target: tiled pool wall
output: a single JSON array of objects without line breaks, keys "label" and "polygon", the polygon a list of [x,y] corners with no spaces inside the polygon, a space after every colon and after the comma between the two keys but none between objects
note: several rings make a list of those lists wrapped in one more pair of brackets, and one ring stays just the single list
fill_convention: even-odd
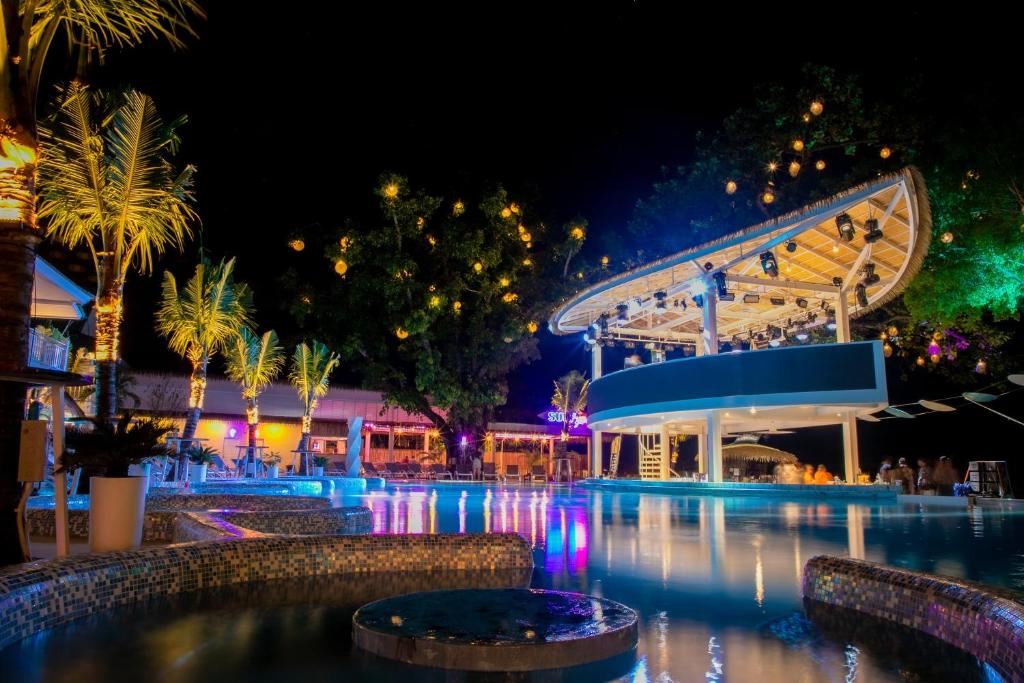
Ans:
[{"label": "tiled pool wall", "polygon": [[[444,534],[429,536],[265,536],[187,543],[127,551],[74,556],[30,563],[0,570],[0,648],[47,629],[106,610],[132,604],[140,601],[221,586],[307,577],[403,572],[497,571],[526,570],[532,567],[532,555],[528,542],[515,533],[503,534]],[[199,513],[181,513],[186,519],[203,516]]]},{"label": "tiled pool wall", "polygon": [[896,502],[899,487],[895,485],[852,485],[846,484],[824,485],[773,484],[767,483],[723,482],[655,481],[632,479],[587,479],[576,484],[582,488],[598,491],[641,493],[656,493],[682,495],[708,495],[769,497],[791,499],[848,499]]},{"label": "tiled pool wall", "polygon": [[990,666],[1008,681],[1024,681],[1024,607],[1018,595],[952,578],[930,575],[853,559],[828,556],[815,556],[806,563],[803,575],[803,591],[805,599],[862,613],[920,631],[968,652]]}]

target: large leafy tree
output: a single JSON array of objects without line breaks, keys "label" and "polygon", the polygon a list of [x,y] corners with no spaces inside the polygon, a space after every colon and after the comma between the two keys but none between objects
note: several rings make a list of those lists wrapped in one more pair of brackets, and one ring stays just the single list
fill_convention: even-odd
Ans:
[{"label": "large leafy tree", "polygon": [[168,271],[164,274],[161,305],[156,314],[156,325],[159,333],[167,337],[170,349],[187,359],[192,367],[189,384],[188,409],[182,433],[183,438],[193,438],[202,411],[207,383],[207,367],[211,356],[224,350],[243,327],[251,324],[251,297],[246,285],[233,281],[235,259],[213,264],[204,259],[197,266],[191,278],[180,289],[174,275]]},{"label": "large leafy tree", "polygon": [[184,118],[165,124],[150,97],[133,89],[123,93],[97,93],[76,81],[61,90],[58,113],[51,128],[43,129],[44,153],[40,163],[40,218],[46,222],[47,233],[72,249],[84,245],[92,256],[97,278],[95,359],[96,365],[96,417],[103,421],[116,413],[116,378],[125,281],[132,267],[142,273],[151,272],[155,258],[168,249],[180,249],[191,234],[191,223],[195,217],[191,187],[193,167],[176,168],[170,160],[179,142],[177,131]]},{"label": "large leafy tree", "polygon": [[232,380],[239,383],[246,406],[247,426],[247,443],[250,448],[256,446],[257,433],[259,422],[258,397],[273,382],[280,372],[284,363],[284,353],[275,331],[269,330],[259,337],[248,328],[242,328],[225,348],[226,366],[227,376]]},{"label": "large leafy tree", "polygon": [[[459,453],[460,437],[466,436],[472,450],[482,447],[486,422],[508,397],[507,373],[538,356],[536,333],[551,304],[587,275],[571,267],[573,259],[585,237],[586,222],[578,218],[557,229],[549,227],[500,189],[473,201],[457,195],[444,198],[412,189],[403,177],[384,176],[377,189],[382,220],[349,225],[326,250],[335,270],[332,283],[314,287],[293,277],[296,293],[294,312],[317,325],[319,331],[362,373],[365,385],[382,391],[388,402],[428,417],[439,431],[450,458]],[[293,248],[302,248],[303,240],[292,240]],[[304,235],[312,243],[317,235]]]},{"label": "large leafy tree", "polygon": [[325,344],[314,340],[309,344],[302,342],[297,345],[292,356],[292,363],[289,374],[289,379],[296,391],[303,408],[300,440],[297,449],[301,451],[308,450],[313,415],[319,401],[328,393],[330,376],[340,362],[338,355],[329,350]]},{"label": "large leafy tree", "polygon": [[[195,0],[0,0],[0,261],[5,265],[0,271],[0,351],[0,369],[10,372],[23,371],[28,355],[28,333],[36,248],[40,237],[36,220],[35,202],[36,161],[39,155],[36,105],[50,48],[56,39],[89,54],[113,47],[130,47],[149,40],[162,40],[176,47],[183,47],[183,39],[193,33],[189,22],[203,14]],[[0,507],[5,513],[0,525],[0,565],[21,560],[14,515],[6,513],[15,507],[20,490],[16,477],[18,442],[24,410],[25,386],[0,382]]]},{"label": "large leafy tree", "polygon": [[638,201],[623,248],[643,260],[690,246],[791,210],[911,163],[924,173],[932,207],[934,240],[925,264],[904,295],[855,323],[854,333],[869,338],[897,331],[890,341],[905,373],[924,363],[962,381],[976,368],[998,369],[999,347],[1010,334],[1001,321],[1018,318],[1024,289],[1024,237],[1021,214],[1024,204],[1024,135],[1021,116],[974,97],[956,111],[977,122],[968,128],[944,117],[949,104],[931,102],[913,80],[893,86],[904,94],[897,102],[871,97],[858,77],[840,74],[830,68],[807,66],[798,82],[785,86],[768,84],[756,91],[750,103],[726,117],[717,132],[699,134],[693,162],[666,170],[649,195]]}]

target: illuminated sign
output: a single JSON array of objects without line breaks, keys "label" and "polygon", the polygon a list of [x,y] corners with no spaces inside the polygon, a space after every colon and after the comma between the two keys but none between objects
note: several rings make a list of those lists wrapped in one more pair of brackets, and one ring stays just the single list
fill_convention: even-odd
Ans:
[{"label": "illuminated sign", "polygon": [[583,413],[575,412],[570,415],[568,421],[564,412],[557,410],[551,410],[546,413],[546,419],[548,423],[562,424],[567,422],[570,430],[587,427],[587,415]]}]

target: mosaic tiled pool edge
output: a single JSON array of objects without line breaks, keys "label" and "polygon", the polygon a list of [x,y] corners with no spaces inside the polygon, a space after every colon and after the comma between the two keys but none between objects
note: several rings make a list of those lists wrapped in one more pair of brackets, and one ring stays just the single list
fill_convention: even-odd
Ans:
[{"label": "mosaic tiled pool edge", "polygon": [[828,556],[816,556],[807,561],[803,574],[803,592],[805,599],[853,610],[921,631],[968,652],[989,665],[1008,681],[1024,681],[1024,605],[1003,591],[947,577],[936,576],[853,559]]},{"label": "mosaic tiled pool edge", "polygon": [[529,544],[521,536],[510,534],[443,534],[427,536],[261,536],[178,544],[127,551],[75,556],[29,563],[0,571],[0,648],[37,633],[103,611],[151,598],[228,585],[301,577],[388,572],[489,571],[531,568],[533,563]]}]

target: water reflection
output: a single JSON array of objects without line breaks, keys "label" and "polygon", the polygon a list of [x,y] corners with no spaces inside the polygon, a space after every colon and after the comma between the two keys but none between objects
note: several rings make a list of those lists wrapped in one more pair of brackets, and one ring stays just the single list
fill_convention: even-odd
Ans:
[{"label": "water reflection", "polygon": [[594,493],[563,488],[442,485],[434,486],[399,486],[367,494],[359,500],[373,509],[375,533],[516,532],[529,541],[535,552],[534,586],[597,594],[632,606],[641,613],[641,641],[630,678],[637,681],[738,680],[893,680],[890,672],[867,652],[819,639],[796,655],[789,645],[758,632],[766,623],[802,611],[801,582],[804,561],[816,554],[844,555],[1024,589],[1024,516],[987,510],[806,501]]}]

